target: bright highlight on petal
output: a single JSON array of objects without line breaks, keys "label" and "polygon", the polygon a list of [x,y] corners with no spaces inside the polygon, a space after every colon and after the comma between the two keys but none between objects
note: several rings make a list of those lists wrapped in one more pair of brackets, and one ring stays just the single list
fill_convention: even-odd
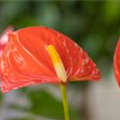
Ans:
[{"label": "bright highlight on petal", "polygon": [[8,41],[8,34],[12,32],[13,32],[13,28],[14,27],[10,26],[8,27],[4,30],[0,36],[0,59],[1,59],[3,51]]},{"label": "bright highlight on petal", "polygon": [[57,51],[53,45],[49,45],[47,48],[48,52],[50,56],[54,67],[57,75],[58,77],[61,81],[61,82],[66,83],[67,81],[67,77],[65,69],[61,59]]}]

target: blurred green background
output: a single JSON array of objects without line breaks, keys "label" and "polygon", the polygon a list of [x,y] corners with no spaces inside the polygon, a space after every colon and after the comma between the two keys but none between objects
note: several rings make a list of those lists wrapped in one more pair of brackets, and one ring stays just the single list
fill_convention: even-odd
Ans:
[{"label": "blurred green background", "polygon": [[[93,1],[43,1],[7,1],[3,0],[5,1],[0,1],[0,32],[10,25],[13,25],[15,28],[15,30],[25,27],[30,26],[46,26],[57,30],[65,34],[77,42],[91,57],[97,64],[101,71],[102,77],[106,77],[110,72],[112,68],[113,57],[116,44],[118,40],[120,24],[120,1],[97,1],[99,2]],[[13,91],[4,95],[0,95],[0,120],[45,120],[63,120],[64,116],[63,115],[63,110],[60,95],[59,87],[52,85],[37,85],[39,86],[34,86],[23,88],[19,90]],[[75,96],[72,98],[71,96],[69,101],[70,105],[71,120],[79,120],[83,119],[87,120],[90,118],[86,118],[87,114],[88,113],[84,113],[84,106],[80,107],[81,101],[76,107],[74,102],[79,97]],[[68,87],[68,93],[70,93],[70,96],[77,95],[83,94],[91,82],[77,82],[75,83],[70,83]],[[7,113],[8,118],[4,118]],[[76,93],[80,91],[80,94]],[[6,110],[6,112],[3,111]]]}]

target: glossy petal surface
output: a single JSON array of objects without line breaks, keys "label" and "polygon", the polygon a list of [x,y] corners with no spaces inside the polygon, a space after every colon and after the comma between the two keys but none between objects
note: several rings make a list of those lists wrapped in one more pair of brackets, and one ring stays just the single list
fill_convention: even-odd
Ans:
[{"label": "glossy petal surface", "polygon": [[52,29],[51,29],[44,27],[29,27],[27,28],[21,29],[9,35],[9,41],[3,55],[1,62],[2,80],[3,78],[2,85],[2,91],[5,92],[9,91],[16,88],[40,83],[60,83],[61,80],[59,80],[56,74],[50,57],[46,48],[48,45],[52,44],[56,49],[61,58],[67,73],[68,80],[96,80],[100,79],[100,73],[96,66],[93,62],[83,50],[74,42],[71,39],[64,35]]},{"label": "glossy petal surface", "polygon": [[117,80],[119,86],[120,88],[120,40],[119,40],[115,51],[114,62],[114,68],[115,76]]}]

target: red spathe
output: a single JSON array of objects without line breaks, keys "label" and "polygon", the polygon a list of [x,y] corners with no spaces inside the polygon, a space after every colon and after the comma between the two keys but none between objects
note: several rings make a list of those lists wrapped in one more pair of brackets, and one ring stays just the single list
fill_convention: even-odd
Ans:
[{"label": "red spathe", "polygon": [[25,86],[41,83],[56,83],[58,84],[62,81],[58,79],[58,78],[55,71],[50,57],[46,48],[47,46],[51,44],[55,47],[57,51],[60,56],[65,68],[67,75],[69,81],[73,81],[90,80],[99,80],[100,78],[100,72],[96,66],[93,62],[88,56],[76,43],[66,36],[52,29],[44,27],[29,27],[27,28],[21,29],[17,31],[10,34],[9,35],[9,40],[2,56],[1,63],[1,70],[2,84],[1,89],[2,87],[2,92],[7,92],[13,89],[14,89]]},{"label": "red spathe", "polygon": [[114,62],[114,68],[115,76],[117,80],[119,86],[120,88],[120,39],[117,44],[116,51],[115,49]]}]

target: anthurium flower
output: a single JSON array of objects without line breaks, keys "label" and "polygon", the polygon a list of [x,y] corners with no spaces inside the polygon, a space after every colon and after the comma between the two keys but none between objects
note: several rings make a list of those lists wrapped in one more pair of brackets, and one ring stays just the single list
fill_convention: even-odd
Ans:
[{"label": "anthurium flower", "polygon": [[114,62],[114,68],[115,76],[117,80],[119,86],[120,88],[120,39],[117,44],[116,51],[115,49]]},{"label": "anthurium flower", "polygon": [[[0,65],[2,81],[2,85],[1,86],[2,92],[7,92],[13,89],[26,86],[31,85],[42,83],[54,83],[59,84],[61,83],[66,84],[70,81],[75,81],[92,80],[96,80],[96,81],[100,79],[100,72],[95,64],[89,57],[84,50],[80,47],[72,40],[66,36],[52,29],[44,27],[27,27],[29,28],[24,28],[11,33],[8,36],[8,42],[4,50],[1,61]],[[62,76],[61,78],[58,76],[56,71],[61,72],[63,69],[67,75],[64,74],[63,77],[67,79],[66,80],[62,80]],[[63,65],[62,66],[59,70],[59,64]]]},{"label": "anthurium flower", "polygon": [[12,26],[8,26],[10,27],[6,28],[0,36],[0,59],[2,57],[2,53],[5,47],[7,42],[8,42],[8,33],[12,32],[13,31],[13,27]]}]

